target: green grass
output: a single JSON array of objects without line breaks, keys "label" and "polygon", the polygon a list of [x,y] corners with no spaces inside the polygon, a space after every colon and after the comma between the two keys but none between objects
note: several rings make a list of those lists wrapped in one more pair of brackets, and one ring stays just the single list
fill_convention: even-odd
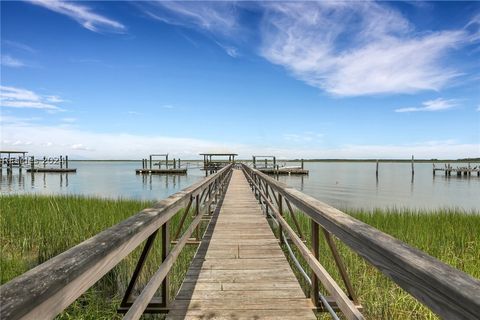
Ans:
[{"label": "green grass", "polygon": [[[372,211],[352,210],[347,212],[356,218],[417,248],[444,262],[477,278],[480,276],[480,214],[476,212],[464,212],[460,210],[444,209],[426,212],[409,210],[389,209]],[[356,254],[340,241],[336,240],[336,244],[347,268],[351,281],[364,308],[364,313],[368,319],[438,319],[433,313],[372,266]],[[333,257],[321,231],[320,236],[320,261],[342,288],[346,290],[334,262]],[[297,212],[297,219],[304,235],[310,235],[310,221],[303,213]],[[300,280],[305,292],[309,290],[305,280]],[[305,269],[309,270],[306,264],[295,250]],[[294,227],[291,217],[287,214],[287,220]],[[296,272],[299,279],[300,275]]]},{"label": "green grass", "polygon": [[[1,284],[6,282],[41,263],[152,204],[148,202],[128,200],[110,200],[72,196],[29,196],[0,196],[0,241],[1,253],[0,258]],[[395,209],[391,210],[363,211],[359,210],[347,212],[357,218],[420,249],[445,262],[476,277],[480,277],[480,214],[476,212],[465,212],[458,210],[441,210],[422,212]],[[426,308],[337,240],[337,245],[347,267],[350,277],[363,305],[365,315],[370,319],[436,319],[434,315]],[[141,247],[136,250],[59,316],[60,319],[111,319],[120,318],[116,310],[140,253]],[[195,250],[195,246],[187,246],[172,269],[170,293],[172,297],[178,290]],[[160,242],[157,240],[140,281],[140,288],[157,269],[160,263]],[[321,236],[321,262],[343,288],[343,286],[326,243]],[[299,212],[298,217],[304,234],[309,234],[310,222]],[[181,211],[172,219],[171,236],[177,228]],[[309,290],[303,281],[304,290]],[[291,223],[291,218],[286,214],[287,219]]]},{"label": "green grass", "polygon": [[[2,284],[38,265],[128,217],[153,203],[130,200],[111,200],[73,196],[45,196],[23,195],[21,196],[0,196],[0,243],[1,251],[0,260],[1,280]],[[59,319],[106,319],[121,318],[116,311],[143,247],[140,246],[89,290],[61,315]],[[170,295],[173,296],[179,288],[196,248],[192,246],[186,246],[174,265],[170,280]],[[140,289],[145,284],[161,263],[161,236],[157,237],[139,281]],[[172,219],[170,226],[170,236],[173,237],[183,211],[179,211]],[[191,221],[191,214],[185,223],[183,231]]]}]

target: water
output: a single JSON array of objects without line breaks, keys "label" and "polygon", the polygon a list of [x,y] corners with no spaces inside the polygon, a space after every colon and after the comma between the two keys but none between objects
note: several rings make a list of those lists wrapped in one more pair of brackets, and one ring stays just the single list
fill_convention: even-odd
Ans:
[{"label": "water", "polygon": [[[433,178],[431,163],[415,163],[415,175],[412,180],[411,163],[380,163],[378,181],[375,174],[376,163],[360,162],[305,162],[305,168],[310,170],[309,176],[279,176],[279,180],[320,200],[340,209],[353,208],[404,208],[419,209],[460,208],[466,210],[480,210],[480,177],[474,176],[469,178],[453,176],[447,177],[441,172],[437,172]],[[459,164],[453,163],[452,167],[467,166],[467,164]]]},{"label": "water", "polygon": [[[447,178],[440,172],[433,178],[431,163],[416,163],[414,180],[411,176],[411,165],[407,163],[380,163],[378,182],[375,175],[375,163],[359,162],[305,162],[305,168],[311,172],[308,176],[278,176],[279,180],[316,198],[340,209],[355,208],[410,208],[415,209],[460,208],[466,210],[480,210],[480,178],[476,176],[469,178],[452,176]],[[48,194],[75,194],[111,198],[123,198],[149,200],[160,200],[188,186],[204,177],[204,172],[197,168],[187,170],[189,175],[136,175],[135,170],[141,164],[136,162],[71,162],[70,167],[77,167],[77,174],[39,173],[31,174],[24,171],[21,175],[16,168],[12,175],[7,175],[5,168],[1,177],[0,194],[20,194],[25,193]]]}]

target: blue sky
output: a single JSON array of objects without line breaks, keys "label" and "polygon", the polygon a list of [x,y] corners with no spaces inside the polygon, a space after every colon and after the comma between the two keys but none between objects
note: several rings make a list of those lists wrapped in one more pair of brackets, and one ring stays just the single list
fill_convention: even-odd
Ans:
[{"label": "blue sky", "polygon": [[39,155],[68,154],[75,158],[110,159],[139,158],[150,153],[167,152],[176,157],[198,158],[198,153],[212,151],[232,151],[247,159],[253,154],[271,154],[286,158],[409,158],[412,154],[419,158],[455,158],[480,156],[480,2],[474,2],[232,2],[124,2],[1,1],[1,149],[23,149]]}]

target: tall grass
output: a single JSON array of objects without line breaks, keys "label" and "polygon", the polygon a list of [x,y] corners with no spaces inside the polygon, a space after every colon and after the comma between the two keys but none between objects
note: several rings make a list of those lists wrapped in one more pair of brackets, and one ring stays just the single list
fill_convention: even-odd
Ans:
[{"label": "tall grass", "polygon": [[[476,212],[465,212],[461,210],[447,209],[442,209],[426,212],[403,209],[387,209],[374,211],[354,210],[346,211],[352,216],[423,251],[444,262],[477,278],[480,278],[480,214]],[[436,315],[359,256],[335,238],[335,243],[345,263],[348,273],[368,319],[437,319]],[[342,288],[346,290],[322,232],[320,232],[320,261]],[[303,233],[307,239],[310,246],[310,219],[300,212],[296,214]],[[305,292],[309,292],[309,286],[299,273],[295,271]],[[305,270],[310,270],[298,251],[294,249]],[[295,229],[291,215],[285,214],[291,226]],[[327,296],[326,290],[321,290]]]},{"label": "tall grass", "polygon": [[[151,205],[149,202],[129,200],[110,200],[72,196],[45,196],[24,195],[20,196],[0,196],[0,260],[1,284],[6,282],[54,256]],[[349,214],[475,277],[480,277],[480,214],[476,212],[466,212],[446,209],[426,212],[393,209],[372,211],[352,210]],[[370,319],[436,319],[434,314],[340,242],[335,241],[364,308],[364,314]],[[141,251],[140,246],[58,317],[62,319],[120,319],[116,311]],[[195,246],[186,246],[170,274],[170,295],[174,296],[182,281],[195,251]],[[140,289],[161,263],[161,241],[156,241],[139,283]],[[344,287],[327,244],[320,232],[320,261],[342,287]],[[301,213],[296,212],[300,225],[305,235],[310,235],[310,220]],[[172,219],[170,231],[172,237],[177,228],[182,211]],[[303,288],[307,293],[308,287],[299,275]],[[286,213],[287,220],[294,227],[291,217]],[[303,260],[304,268],[309,269]],[[188,219],[184,228],[190,223]]]},{"label": "tall grass", "polygon": [[[0,196],[0,245],[2,249],[0,257],[1,284],[6,282],[111,226],[125,219],[146,207],[151,206],[149,202],[130,200],[112,200],[72,196],[48,196],[23,195],[19,196]],[[142,250],[141,246],[108,273],[59,317],[61,319],[107,319],[120,318],[116,311]],[[196,248],[192,246],[186,246],[174,265],[171,273],[169,290],[171,296],[175,294],[180,286]],[[161,264],[161,238],[158,234],[137,286],[139,291]],[[180,210],[172,219],[170,225],[170,237],[173,237],[178,227],[180,218],[184,211]],[[190,214],[183,229],[187,227],[191,220]]]}]

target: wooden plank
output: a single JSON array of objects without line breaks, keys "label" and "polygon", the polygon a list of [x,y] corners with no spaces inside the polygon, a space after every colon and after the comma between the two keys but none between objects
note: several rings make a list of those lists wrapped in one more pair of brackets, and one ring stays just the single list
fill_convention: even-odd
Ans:
[{"label": "wooden plank", "polygon": [[234,171],[219,213],[212,218],[211,227],[209,227],[192,263],[168,315],[166,319],[286,319],[290,318],[317,319],[312,311],[313,305],[305,296],[283,253],[269,225],[242,172],[238,170]]},{"label": "wooden plank", "polygon": [[230,320],[235,319],[250,320],[254,319],[271,320],[287,320],[310,319],[312,311],[301,308],[294,309],[272,310],[223,310],[219,309],[203,310],[199,309],[177,310],[172,310],[167,317],[172,320],[189,319],[193,319],[197,320],[201,319]]}]

